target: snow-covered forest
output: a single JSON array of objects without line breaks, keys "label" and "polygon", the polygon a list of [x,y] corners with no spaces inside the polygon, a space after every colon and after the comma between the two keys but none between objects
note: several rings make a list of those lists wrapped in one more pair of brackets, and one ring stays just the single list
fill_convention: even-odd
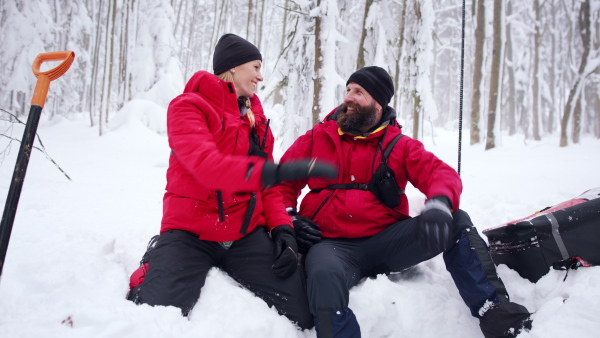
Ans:
[{"label": "snow-covered forest", "polygon": [[[212,70],[212,51],[221,34],[232,32],[252,41],[262,51],[264,81],[258,91],[276,138],[275,159],[316,121],[341,102],[346,79],[361,66],[376,65],[386,68],[394,79],[397,91],[391,102],[407,135],[421,139],[427,149],[455,168],[457,130],[465,133],[462,204],[483,236],[482,230],[521,218],[599,187],[600,147],[600,0],[472,0],[464,2],[445,0],[218,0],[0,0],[0,203],[5,202],[24,124],[28,114],[36,80],[31,65],[39,53],[69,50],[76,52],[75,62],[63,76],[51,83],[34,146],[0,282],[0,337],[270,337],[315,338],[315,329],[302,331],[218,269],[212,269],[193,313],[185,320],[178,308],[139,306],[125,299],[131,274],[138,266],[149,239],[159,231],[170,148],[166,136],[166,108],[196,70]],[[352,289],[350,307],[356,312],[364,338],[397,337],[482,337],[477,318],[471,317],[439,255],[401,274],[366,279]],[[568,271],[551,270],[534,284],[502,264],[497,270],[512,298],[533,312],[533,328],[518,338],[597,337],[600,330],[600,266]],[[410,215],[420,214],[425,196],[409,185]]]},{"label": "snow-covered forest", "polygon": [[[376,0],[354,1],[324,0],[226,0],[220,1],[169,0],[0,0],[0,108],[15,114],[27,114],[35,80],[30,65],[38,53],[72,49],[77,54],[73,66],[60,80],[53,82],[44,111],[44,118],[85,114],[101,136],[107,132],[106,124],[128,102],[134,99],[149,100],[163,108],[181,91],[186,80],[197,70],[212,70],[212,52],[219,37],[228,31],[245,37],[259,47],[263,55],[265,80],[258,92],[265,106],[279,112],[280,146],[284,148],[340,102],[346,80],[353,71],[365,65],[378,65],[387,69],[395,81],[397,91],[392,103],[407,134],[421,139],[435,128],[457,129],[462,106],[465,132],[470,143],[494,148],[499,130],[522,135],[525,140],[539,140],[551,134],[561,133],[560,146],[578,142],[582,133],[600,137],[600,1],[596,0],[475,0],[463,2],[454,0]],[[464,14],[464,50],[461,44]],[[461,72],[464,78],[461,104]],[[464,69],[460,59],[464,52]]]}]

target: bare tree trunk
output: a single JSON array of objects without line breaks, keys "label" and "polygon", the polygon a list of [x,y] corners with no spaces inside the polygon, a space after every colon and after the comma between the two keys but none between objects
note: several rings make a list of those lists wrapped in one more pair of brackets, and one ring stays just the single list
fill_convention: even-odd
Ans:
[{"label": "bare tree trunk", "polygon": [[596,119],[595,128],[595,137],[600,140],[600,92],[598,88],[596,89],[595,100],[595,110],[594,108],[595,114],[595,121]]},{"label": "bare tree trunk", "polygon": [[366,23],[369,11],[372,4],[374,0],[366,0],[362,24],[361,35],[360,41],[358,46],[357,69],[362,69],[365,65],[365,60],[364,56],[365,50],[364,45],[366,38],[367,32]]},{"label": "bare tree trunk", "polygon": [[[139,1],[136,6],[136,0],[131,0],[131,13],[133,17],[132,21],[134,29],[137,25],[137,21],[139,10]],[[132,73],[128,73],[127,75],[128,79],[127,84],[127,97],[128,97],[127,101],[131,100],[133,96],[132,89]],[[135,46],[136,42],[136,34],[133,34],[133,37],[130,39],[128,34],[128,46],[130,43]]]},{"label": "bare tree trunk", "polygon": [[[186,6],[187,6],[187,0],[186,0],[181,1],[178,1],[179,4],[177,12],[177,15],[173,31],[173,36],[176,36],[177,34],[178,27],[180,23],[181,11],[182,13],[182,8],[184,4],[183,1],[184,1],[186,2]],[[182,27],[182,31],[184,28],[186,27]],[[173,3],[172,6],[174,6]],[[185,14],[184,15],[185,17]]]},{"label": "bare tree trunk", "polygon": [[[280,43],[279,51],[283,54],[286,47],[285,46],[287,31],[289,11],[290,0],[285,0],[283,11],[283,18],[282,31]],[[288,77],[286,75],[283,80],[280,81],[276,88],[273,92],[273,105],[280,104],[284,104],[284,91],[287,86],[287,81]]]},{"label": "bare tree trunk", "polygon": [[[104,111],[104,99],[106,92],[106,79],[107,77],[106,72],[108,67],[108,56],[105,56],[104,61],[103,75],[101,93],[100,99],[99,120],[98,118],[99,126],[99,134],[101,137],[104,133],[104,115],[103,117]],[[108,50],[109,30],[108,28],[110,23],[111,3],[112,2],[108,1],[108,6],[106,20],[105,40],[104,47],[104,51]]]},{"label": "bare tree trunk", "polygon": [[[215,1],[214,4],[214,17],[219,19],[214,21],[212,35],[211,43],[209,49],[211,51],[213,51],[216,44],[217,43],[220,36],[219,28],[219,24],[222,20],[223,14],[225,11],[226,1]],[[195,8],[198,6],[194,6],[194,11],[195,13]]]},{"label": "bare tree trunk", "polygon": [[257,36],[257,45],[262,51],[262,45],[263,27],[264,19],[265,5],[266,1],[264,0],[263,0],[261,5],[261,9],[259,18],[259,22]]},{"label": "bare tree trunk", "polygon": [[414,102],[413,107],[413,126],[412,137],[415,139],[420,139],[419,136],[420,125],[421,119],[421,108],[420,101],[421,103],[420,97],[417,91],[415,89],[413,92],[413,98]]},{"label": "bare tree trunk", "polygon": [[550,92],[551,108],[548,115],[548,122],[546,126],[546,130],[550,135],[554,130],[555,110],[557,110],[556,98],[555,98],[558,94],[556,88],[557,60],[556,51],[557,41],[556,34],[559,30],[556,25],[556,12],[554,0],[551,5],[552,6],[551,15],[550,29],[552,38],[551,53],[551,66],[549,70]]},{"label": "bare tree trunk", "polygon": [[533,76],[533,89],[532,93],[533,97],[533,103],[532,112],[533,116],[532,127],[533,138],[537,141],[541,140],[539,127],[540,123],[540,78],[541,76],[539,68],[540,59],[539,54],[540,54],[541,36],[541,9],[539,0],[534,0],[534,11],[536,19],[535,22],[534,45],[534,57],[533,61],[534,65]]},{"label": "bare tree trunk", "polygon": [[282,31],[279,50],[282,51],[284,50],[286,38],[286,31],[288,19],[289,5],[290,0],[285,0],[283,11],[284,11],[283,20]]},{"label": "bare tree trunk", "polygon": [[[90,127],[95,125],[94,115],[95,107],[95,101],[97,90],[97,80],[99,68],[99,53],[101,34],[102,30],[100,25],[96,25],[96,34],[93,54],[91,62],[92,68],[91,83],[89,89],[89,105],[90,123]],[[100,19],[102,11],[104,0],[100,0],[100,4],[97,8],[98,12],[97,15],[96,22],[100,22]]]},{"label": "bare tree trunk", "polygon": [[[600,83],[596,83],[596,88],[594,98],[595,106],[594,104],[595,110],[594,108],[595,114],[595,134],[596,138],[600,139]],[[600,21],[596,21],[596,40],[594,43],[594,47],[596,50],[600,48]],[[600,67],[595,70],[596,76],[600,77]]]},{"label": "bare tree trunk", "polygon": [[117,0],[113,0],[112,16],[111,35],[110,52],[109,59],[110,57],[109,68],[108,86],[107,95],[107,102],[106,107],[105,122],[108,123],[109,119],[110,109],[111,105],[113,69],[114,62],[115,28],[116,15],[117,9],[116,11]]},{"label": "bare tree trunk", "polygon": [[197,6],[192,6],[192,17],[190,25],[189,23],[189,28],[187,40],[187,51],[185,63],[185,70],[184,74],[186,79],[190,77],[192,72],[191,67],[191,58],[193,54],[192,50],[192,46],[193,34],[194,34],[197,20],[197,14],[198,10]]},{"label": "bare tree trunk", "polygon": [[[506,62],[506,68],[508,76],[508,91],[509,89],[508,104],[509,108],[508,115],[508,125],[509,135],[513,135],[516,134],[516,95],[515,70],[513,60],[513,58],[512,23],[509,21],[506,26],[506,30],[507,48],[505,56]],[[507,17],[511,17],[512,11],[512,0],[507,0]]]},{"label": "bare tree trunk", "polygon": [[476,14],[477,26],[475,32],[475,49],[473,77],[473,87],[471,105],[470,143],[471,145],[479,143],[481,141],[479,124],[481,111],[483,74],[484,56],[485,30],[485,15],[484,0],[473,0],[475,6],[476,1]]},{"label": "bare tree trunk", "polygon": [[[322,76],[323,58],[321,38],[322,19],[319,15],[315,19],[315,52],[314,65],[313,88],[312,118],[312,122],[313,126],[319,124],[319,114],[321,110],[320,104],[322,85]],[[317,0],[317,6],[321,6],[321,0]]]},{"label": "bare tree trunk", "polygon": [[253,2],[252,0],[248,0],[248,11],[246,29],[246,38],[249,39],[250,33],[250,27],[252,20],[253,6]]},{"label": "bare tree trunk", "polygon": [[490,76],[490,92],[488,112],[487,131],[485,151],[495,147],[495,137],[494,132],[496,116],[496,112],[498,107],[498,96],[500,88],[500,73],[501,59],[502,37],[502,0],[494,0],[493,39],[492,60],[492,64]]},{"label": "bare tree trunk", "polygon": [[[400,64],[402,61],[402,54],[404,39],[404,34],[406,23],[406,0],[402,0],[402,8],[399,26],[398,41],[398,57],[395,63],[396,69],[395,68],[394,82],[396,85],[396,91],[398,91],[398,87],[400,74]],[[399,95],[394,95],[394,108],[398,110],[398,105]]]},{"label": "bare tree trunk", "polygon": [[[581,94],[583,83],[583,78],[588,74],[584,74],[591,48],[591,39],[590,0],[585,0],[581,5],[579,15],[580,32],[584,49],[582,56],[580,65],[576,79],[570,91],[561,122],[561,128],[560,147],[564,147],[568,145],[567,130],[569,119]],[[574,124],[580,122],[574,120]]]},{"label": "bare tree trunk", "polygon": [[[413,133],[412,137],[416,139],[423,139],[419,137],[419,131],[421,130],[422,110],[420,94],[415,88],[412,93],[413,99]],[[414,12],[418,23],[422,23],[421,3],[418,0],[414,2]],[[416,60],[418,56],[416,51],[410,57]],[[416,40],[413,38],[411,38],[412,43],[416,45]],[[416,71],[419,72],[419,70]]]},{"label": "bare tree trunk", "polygon": [[584,93],[580,94],[576,102],[575,106],[573,110],[572,129],[572,139],[573,143],[578,144],[580,140],[581,125],[582,103],[583,94]]},{"label": "bare tree trunk", "polygon": [[123,9],[121,12],[121,20],[124,22],[121,24],[120,43],[119,60],[118,58],[119,66],[119,71],[117,76],[118,80],[117,85],[118,85],[117,102],[117,111],[121,108],[126,100],[126,95],[127,79],[126,75],[127,67],[126,61],[127,57],[128,39],[129,17],[129,4],[130,6],[129,0],[125,0],[123,3]]}]

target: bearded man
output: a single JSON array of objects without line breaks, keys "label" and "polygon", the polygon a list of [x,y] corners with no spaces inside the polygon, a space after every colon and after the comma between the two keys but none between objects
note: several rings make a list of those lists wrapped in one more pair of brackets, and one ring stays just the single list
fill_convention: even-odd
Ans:
[{"label": "bearded man", "polygon": [[[352,74],[346,83],[346,93],[343,104],[331,112],[324,121],[296,140],[283,156],[280,163],[310,157],[337,165],[340,173],[334,181],[317,178],[312,178],[282,183],[279,187],[289,214],[293,217],[300,253],[304,254],[310,311],[314,315],[318,337],[361,337],[359,323],[349,306],[349,289],[365,277],[404,270],[443,253],[445,264],[472,315],[480,319],[480,327],[485,337],[513,337],[525,328],[531,328],[530,314],[525,307],[510,301],[506,288],[498,276],[485,243],[474,227],[467,213],[459,209],[462,182],[456,171],[424,148],[422,142],[403,135],[394,110],[388,105],[394,93],[394,85],[387,71],[379,67],[365,67]],[[427,197],[422,213],[413,219],[409,215],[409,202],[403,191],[409,182]],[[300,208],[297,212],[298,198],[307,183],[310,190],[301,201]]]}]

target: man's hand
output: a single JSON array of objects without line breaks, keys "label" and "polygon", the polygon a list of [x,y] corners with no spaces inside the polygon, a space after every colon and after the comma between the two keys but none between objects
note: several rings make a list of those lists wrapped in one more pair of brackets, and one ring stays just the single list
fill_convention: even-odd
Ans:
[{"label": "man's hand", "polygon": [[425,203],[425,207],[418,220],[418,238],[421,246],[425,249],[432,252],[442,252],[451,247],[455,232],[455,228],[450,208],[451,208],[450,200],[444,196],[437,196],[430,199]]},{"label": "man's hand", "polygon": [[274,241],[274,253],[275,261],[272,267],[275,271],[275,272],[279,277],[286,278],[292,275],[296,270],[298,263],[297,255],[298,249],[295,237],[294,229],[288,225],[281,225],[271,229],[271,236]]},{"label": "man's hand", "polygon": [[261,176],[263,185],[268,188],[276,185],[283,181],[291,181],[313,177],[317,177],[336,178],[338,174],[338,170],[334,167],[328,164],[311,159],[313,160],[303,160],[293,161],[278,165],[270,162],[265,163]]},{"label": "man's hand", "polygon": [[287,208],[288,213],[292,218],[296,234],[296,238],[298,245],[298,249],[300,254],[306,254],[309,249],[315,244],[321,241],[322,235],[317,224],[308,218],[301,216],[297,214],[296,210],[290,207],[291,208]]}]

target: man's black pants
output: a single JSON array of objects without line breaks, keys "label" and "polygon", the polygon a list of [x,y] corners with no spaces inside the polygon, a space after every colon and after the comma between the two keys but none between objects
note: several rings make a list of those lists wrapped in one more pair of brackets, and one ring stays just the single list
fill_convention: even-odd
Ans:
[{"label": "man's black pants", "polygon": [[[398,272],[434,257],[441,252],[429,252],[420,247],[417,238],[418,217],[393,224],[375,236],[362,238],[350,239],[336,238],[324,239],[310,249],[306,258],[306,266],[308,282],[308,293],[311,312],[318,317],[319,310],[328,309],[336,311],[346,309],[349,303],[349,289],[357,284],[362,278],[382,273]],[[499,279],[485,243],[475,229],[467,213],[458,209],[453,215],[455,224],[459,230],[456,235],[456,244],[444,253],[445,263],[463,299],[475,317],[479,317],[479,311],[487,301],[495,303],[508,301],[508,295],[503,284]]]}]

